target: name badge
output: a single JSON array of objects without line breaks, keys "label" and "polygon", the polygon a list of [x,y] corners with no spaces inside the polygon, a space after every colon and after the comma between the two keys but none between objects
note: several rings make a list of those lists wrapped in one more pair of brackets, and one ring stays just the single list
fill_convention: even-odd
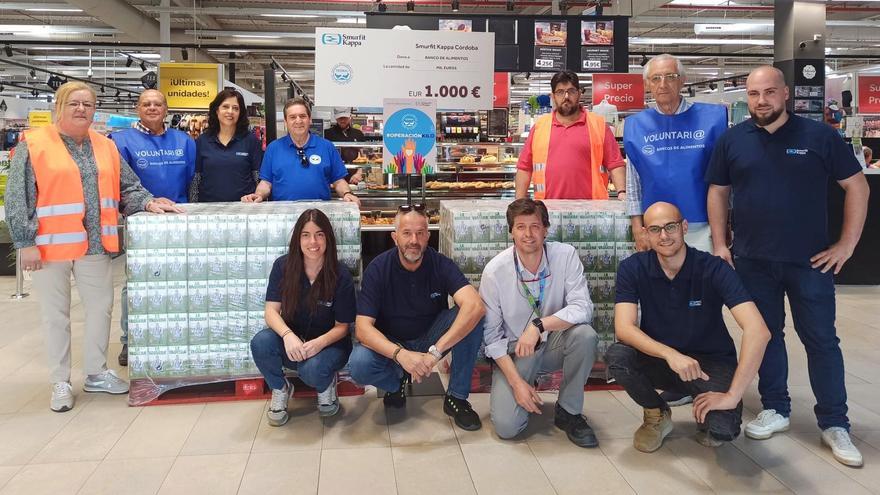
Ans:
[{"label": "name badge", "polygon": [[245,157],[249,156],[249,152],[243,152],[239,151],[241,152],[235,152],[236,156],[241,156]]},{"label": "name badge", "polygon": [[693,308],[696,307],[701,307],[702,305],[702,301],[700,300],[691,300],[693,301],[689,301],[689,307]]},{"label": "name badge", "polygon": [[786,149],[786,154],[789,155],[805,155],[809,152],[808,151],[807,149],[802,149],[788,148],[790,149]]},{"label": "name badge", "polygon": [[321,164],[322,160],[321,156],[316,154],[312,154],[309,158],[309,162],[313,165],[317,165]]},{"label": "name badge", "polygon": [[432,292],[429,297],[432,299],[435,299],[442,296],[442,294],[438,292]]}]

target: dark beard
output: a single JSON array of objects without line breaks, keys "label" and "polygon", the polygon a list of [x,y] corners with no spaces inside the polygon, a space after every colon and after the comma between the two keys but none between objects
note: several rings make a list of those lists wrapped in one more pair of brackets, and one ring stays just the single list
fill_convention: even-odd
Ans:
[{"label": "dark beard", "polygon": [[784,107],[779,110],[771,113],[771,114],[764,118],[760,118],[754,113],[750,109],[750,114],[755,123],[759,126],[764,127],[771,124],[777,120],[781,116],[783,112],[786,112]]},{"label": "dark beard", "polygon": [[578,110],[578,104],[571,104],[570,110],[564,110],[564,104],[557,107],[557,113],[562,116],[566,117],[574,115]]}]

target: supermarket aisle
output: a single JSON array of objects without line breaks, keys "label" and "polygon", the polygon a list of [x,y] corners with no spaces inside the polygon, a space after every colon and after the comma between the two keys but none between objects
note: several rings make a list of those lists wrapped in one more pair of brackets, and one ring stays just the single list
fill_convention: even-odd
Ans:
[{"label": "supermarket aisle", "polygon": [[[441,398],[410,398],[406,411],[387,414],[374,393],[342,399],[343,414],[322,424],[310,399],[291,402],[291,422],[275,429],[265,424],[266,401],[128,408],[124,398],[81,393],[83,376],[73,375],[76,409],[66,414],[51,413],[36,298],[10,302],[15,280],[0,278],[0,316],[5,321],[0,332],[0,494],[235,494],[301,493],[340,494],[412,494],[675,493],[785,492],[850,494],[880,492],[880,368],[875,364],[880,351],[880,313],[877,308],[880,288],[840,287],[838,327],[845,355],[853,434],[866,459],[863,470],[841,467],[821,445],[814,420],[804,352],[795,335],[790,333],[791,393],[795,403],[791,431],[762,443],[743,438],[714,451],[701,447],[691,438],[694,430],[689,406],[674,409],[676,429],[661,451],[647,456],[632,449],[630,436],[641,420],[639,408],[622,392],[587,392],[586,413],[597,432],[602,447],[588,451],[573,446],[552,424],[553,394],[545,394],[544,415],[535,419],[521,442],[502,442],[494,436],[488,417],[488,394],[472,395],[473,406],[483,417],[485,428],[475,433],[455,429],[441,410]],[[78,369],[83,317],[74,299],[74,368]],[[746,397],[746,422],[760,407],[754,385]],[[111,365],[119,351],[117,322],[110,349]],[[118,259],[114,266],[120,283],[124,266]]]}]

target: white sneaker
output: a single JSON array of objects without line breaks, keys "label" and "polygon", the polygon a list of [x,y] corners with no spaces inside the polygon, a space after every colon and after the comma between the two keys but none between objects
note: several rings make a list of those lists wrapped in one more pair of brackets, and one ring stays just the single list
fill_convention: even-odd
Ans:
[{"label": "white sneaker", "polygon": [[774,433],[787,431],[790,426],[790,419],[779,414],[773,409],[768,409],[760,412],[756,418],[748,423],[745,429],[746,436],[753,439],[761,440],[770,438]]},{"label": "white sneaker", "polygon": [[129,392],[129,384],[118,376],[113,370],[107,369],[97,375],[91,375],[87,376],[83,387],[84,392],[100,392],[112,394],[124,394]]},{"label": "white sneaker", "polygon": [[324,391],[318,393],[317,400],[319,416],[324,417],[328,417],[333,416],[339,412],[340,407],[337,395],[337,375],[335,373],[330,384]]},{"label": "white sneaker", "polygon": [[289,417],[287,409],[289,400],[293,392],[293,385],[286,379],[284,388],[279,390],[275,389],[272,390],[272,395],[267,415],[268,424],[272,426],[283,426],[288,421]]},{"label": "white sneaker", "polygon": [[57,382],[53,384],[53,388],[50,405],[51,410],[55,412],[65,412],[71,410],[74,404],[74,397],[72,392],[72,388],[69,382]]},{"label": "white sneaker", "polygon": [[859,450],[852,442],[849,434],[843,427],[831,427],[822,431],[821,437],[824,444],[830,447],[836,460],[845,465],[855,467],[861,467],[863,464],[863,457]]}]

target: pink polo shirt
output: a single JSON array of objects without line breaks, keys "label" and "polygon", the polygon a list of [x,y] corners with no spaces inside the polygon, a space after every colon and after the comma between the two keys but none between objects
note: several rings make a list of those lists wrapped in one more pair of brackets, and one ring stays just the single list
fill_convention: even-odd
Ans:
[{"label": "pink polo shirt", "polygon": [[[545,170],[546,199],[591,199],[592,184],[589,170],[591,158],[590,138],[587,129],[585,109],[581,108],[581,118],[567,127],[557,120],[555,110],[552,117],[552,125],[548,150],[548,163],[553,164]],[[604,139],[602,163],[607,171],[625,166],[618,144],[610,127],[606,126]],[[531,173],[533,169],[531,144],[534,133],[530,134],[519,157],[517,168]]]}]

